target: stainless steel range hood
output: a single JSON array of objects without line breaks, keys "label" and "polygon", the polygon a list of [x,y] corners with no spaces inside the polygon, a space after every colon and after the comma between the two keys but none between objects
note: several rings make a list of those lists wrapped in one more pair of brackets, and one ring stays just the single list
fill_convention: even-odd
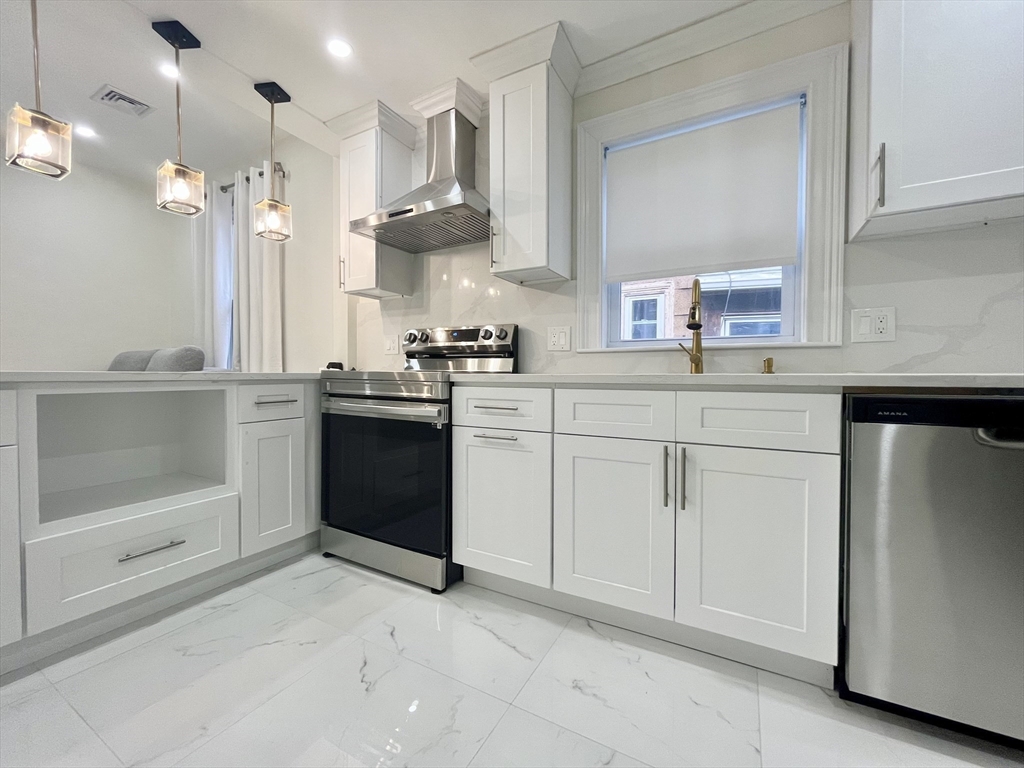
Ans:
[{"label": "stainless steel range hood", "polygon": [[475,126],[454,108],[427,119],[427,158],[428,182],[370,215],[350,222],[350,231],[409,253],[418,253],[489,240],[490,226],[487,201],[475,188]]}]

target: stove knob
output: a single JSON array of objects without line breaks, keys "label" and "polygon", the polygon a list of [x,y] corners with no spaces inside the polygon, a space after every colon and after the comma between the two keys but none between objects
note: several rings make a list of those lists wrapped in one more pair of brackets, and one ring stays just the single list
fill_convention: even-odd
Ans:
[{"label": "stove knob", "polygon": [[411,344],[415,343],[418,337],[416,331],[410,330],[405,335],[404,340],[406,344]]},{"label": "stove knob", "polygon": [[495,335],[499,341],[504,341],[508,337],[508,333],[506,329],[502,328],[498,328]]},{"label": "stove knob", "polygon": [[419,341],[422,343],[428,343],[430,336],[425,330],[419,334]]},{"label": "stove knob", "polygon": [[481,337],[484,341],[488,341],[492,338],[494,334],[492,330],[488,329],[484,329],[481,333]]}]

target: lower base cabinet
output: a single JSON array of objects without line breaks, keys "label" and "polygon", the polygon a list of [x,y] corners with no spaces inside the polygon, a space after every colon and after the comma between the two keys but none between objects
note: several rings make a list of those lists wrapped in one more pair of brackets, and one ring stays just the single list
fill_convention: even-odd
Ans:
[{"label": "lower base cabinet", "polygon": [[676,533],[676,622],[830,664],[836,664],[838,634],[840,457],[836,455],[698,445],[678,445],[676,465],[679,469],[679,497]]},{"label": "lower base cabinet", "polygon": [[246,557],[301,537],[305,532],[305,421],[302,417],[242,424],[239,429],[241,518],[241,556]]},{"label": "lower base cabinet", "polygon": [[543,587],[551,587],[551,481],[552,435],[548,433],[456,426],[453,430],[453,557],[456,563]]},{"label": "lower base cabinet", "polygon": [[559,591],[662,618],[673,619],[675,551],[675,497],[674,444],[642,440],[578,436],[557,434],[555,438],[554,475],[554,588]]},{"label": "lower base cabinet", "polygon": [[0,448],[0,647],[22,638],[22,601],[20,517],[17,446],[12,445]]}]

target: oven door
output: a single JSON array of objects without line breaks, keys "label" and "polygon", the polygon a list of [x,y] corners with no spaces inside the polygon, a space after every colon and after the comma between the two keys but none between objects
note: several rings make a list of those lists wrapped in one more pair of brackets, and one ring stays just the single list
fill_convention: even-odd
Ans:
[{"label": "oven door", "polygon": [[322,521],[332,527],[389,544],[436,557],[447,556],[450,544],[450,468],[451,434],[447,404],[347,398],[324,396],[322,402]]}]

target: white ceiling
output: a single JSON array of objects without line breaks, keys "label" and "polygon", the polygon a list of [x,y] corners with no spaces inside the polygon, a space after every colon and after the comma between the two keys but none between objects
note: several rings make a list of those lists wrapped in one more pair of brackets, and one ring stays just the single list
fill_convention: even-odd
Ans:
[{"label": "white ceiling", "polygon": [[[39,23],[43,110],[56,118],[93,128],[98,134],[93,140],[76,135],[73,141],[73,163],[82,163],[139,179],[155,180],[155,169],[166,159],[176,159],[174,82],[156,69],[160,63],[173,62],[173,49],[151,29],[148,17],[121,0],[44,0],[39,3]],[[268,121],[233,103],[215,100],[196,89],[189,77],[189,51],[182,52],[183,83],[183,161],[188,165],[205,170],[210,179],[230,179],[234,168],[241,168],[270,154]],[[5,114],[15,101],[34,109],[31,32],[28,0],[1,0],[0,5],[0,108]],[[107,82],[157,109],[141,119],[90,100],[91,95]]]},{"label": "white ceiling", "polygon": [[[276,80],[291,93],[296,103],[324,122],[377,99],[418,122],[409,102],[458,76],[485,95],[488,84],[469,61],[472,56],[560,20],[581,63],[585,66],[692,23],[740,5],[748,0],[345,0],[223,0],[200,2],[193,0],[129,0],[152,19],[179,19],[200,38],[205,49],[255,80]],[[354,54],[345,60],[332,57],[325,48],[332,36],[344,39],[354,47]]]}]

